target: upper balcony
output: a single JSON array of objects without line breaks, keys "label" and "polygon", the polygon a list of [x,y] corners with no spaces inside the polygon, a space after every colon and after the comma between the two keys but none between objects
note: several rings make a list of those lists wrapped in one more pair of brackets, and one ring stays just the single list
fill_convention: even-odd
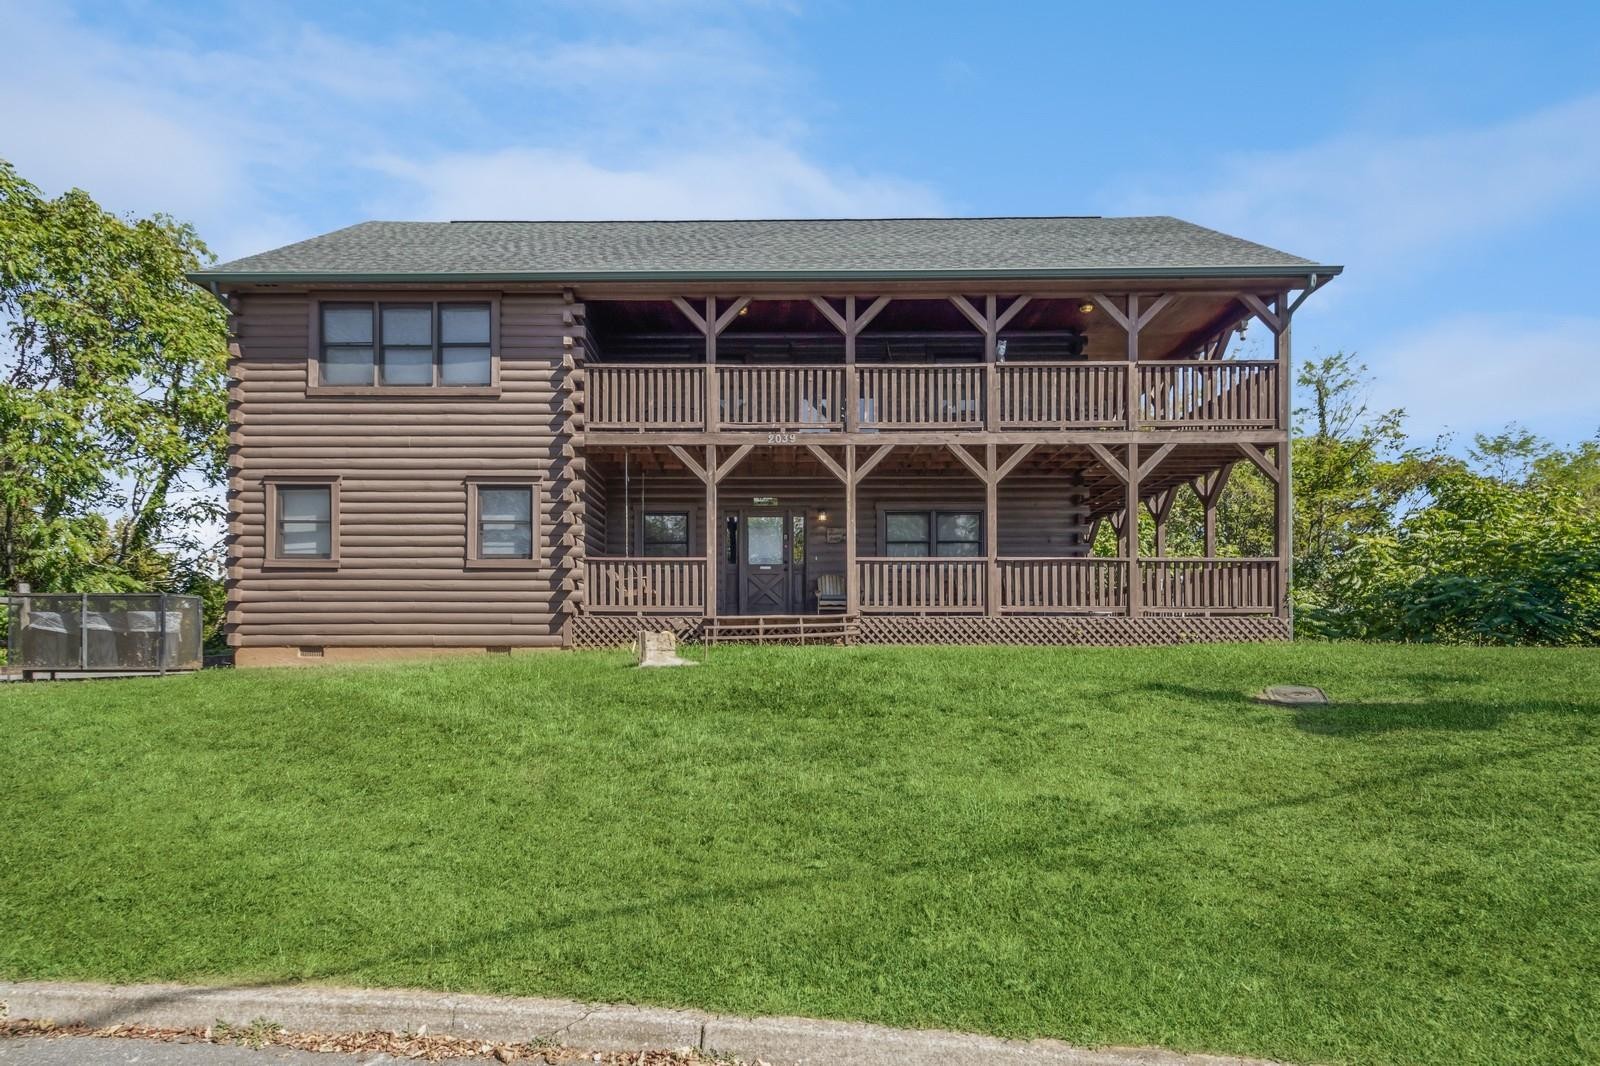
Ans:
[{"label": "upper balcony", "polygon": [[[850,378],[855,379],[856,430],[935,431],[1121,429],[1276,429],[1282,424],[1276,362],[1231,360],[1215,362],[1187,361],[1107,363],[902,364],[842,366],[814,365],[715,366],[711,406],[715,416],[707,419],[707,367],[676,365],[592,365],[586,370],[585,425],[590,430],[653,431],[762,431],[808,433],[845,431]],[[991,392],[997,397],[998,417],[991,426],[988,409]],[[1129,399],[1137,400],[1133,420],[1129,420]],[[1130,367],[1138,392],[1129,391]]]},{"label": "upper balcony", "polygon": [[[953,433],[1106,430],[1282,430],[1287,416],[1278,358],[1225,358],[1230,343],[1254,314],[1277,318],[1262,298],[1250,294],[1183,292],[1084,296],[946,296],[741,298],[587,301],[581,308],[585,369],[582,401],[584,430],[601,433]],[[1279,354],[1269,335],[1265,355]]]}]

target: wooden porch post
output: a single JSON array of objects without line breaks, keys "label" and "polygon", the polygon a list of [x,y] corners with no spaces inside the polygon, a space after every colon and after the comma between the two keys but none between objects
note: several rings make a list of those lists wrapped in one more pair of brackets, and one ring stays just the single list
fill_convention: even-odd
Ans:
[{"label": "wooden porch post", "polygon": [[[858,423],[860,386],[856,371],[856,356],[857,320],[856,297],[852,295],[845,298],[845,316],[846,328],[844,338],[845,408],[843,418],[843,428],[846,433],[855,432]],[[848,484],[845,489],[850,492],[851,488]]]},{"label": "wooden porch post", "polygon": [[[1127,546],[1128,573],[1127,612],[1130,617],[1139,617],[1142,613],[1142,576],[1139,563],[1140,459],[1139,453],[1140,447],[1137,443],[1129,443],[1127,451],[1125,512],[1123,531]],[[1135,340],[1130,342],[1130,346],[1137,346]],[[1130,303],[1136,301],[1136,297],[1130,297]],[[1134,369],[1130,361],[1130,376]]]},{"label": "wooden porch post", "polygon": [[1204,525],[1204,556],[1208,558],[1216,558],[1217,548],[1217,504],[1231,474],[1232,464],[1228,463],[1218,470],[1197,479],[1195,487],[1203,507]]},{"label": "wooden porch post", "polygon": [[705,536],[706,570],[704,585],[706,602],[703,613],[706,618],[715,618],[718,613],[718,573],[719,569],[718,534],[720,523],[717,470],[717,450],[714,444],[706,444],[704,453],[706,502],[705,507],[706,532]]},{"label": "wooden porch post", "polygon": [[[1000,614],[1000,575],[998,567],[998,490],[1000,479],[997,462],[997,446],[992,443],[985,445],[985,514],[986,582],[985,614],[992,617]],[[989,297],[989,308],[992,320],[995,298]]]},{"label": "wooden porch post", "polygon": [[1276,515],[1277,525],[1275,548],[1278,559],[1278,612],[1289,623],[1291,637],[1293,622],[1289,593],[1292,577],[1292,523],[1293,519],[1291,426],[1292,422],[1292,400],[1291,309],[1288,292],[1279,293],[1276,308],[1279,321],[1275,336],[1275,357],[1279,378],[1279,427],[1282,435],[1275,462],[1280,475],[1276,489]]},{"label": "wooden porch post", "polygon": [[[985,426],[990,433],[1000,431],[1000,397],[999,393],[998,352],[997,296],[989,293],[985,300]],[[992,444],[989,448],[989,469],[994,470],[994,452]]]},{"label": "wooden porch post", "polygon": [[853,617],[859,614],[859,570],[857,556],[857,449],[855,444],[846,444],[845,449],[845,544],[846,566],[846,617]]},{"label": "wooden porch post", "polygon": [[[1127,298],[1126,330],[1127,388],[1127,413],[1126,425],[1129,430],[1137,430],[1140,414],[1139,408],[1140,390],[1138,361],[1139,357],[1140,309],[1140,296],[1136,293],[1130,293]],[[1137,461],[1130,451],[1130,472],[1137,474]],[[1137,516],[1132,522],[1137,530]]]}]

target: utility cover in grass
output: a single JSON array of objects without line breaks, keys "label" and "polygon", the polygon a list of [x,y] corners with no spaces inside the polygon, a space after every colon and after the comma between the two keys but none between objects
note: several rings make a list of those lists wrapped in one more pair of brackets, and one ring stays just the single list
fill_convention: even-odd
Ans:
[{"label": "utility cover in grass", "polygon": [[1317,687],[1297,685],[1278,685],[1268,687],[1255,697],[1259,701],[1276,704],[1293,706],[1300,705],[1329,704],[1329,700],[1325,692]]}]

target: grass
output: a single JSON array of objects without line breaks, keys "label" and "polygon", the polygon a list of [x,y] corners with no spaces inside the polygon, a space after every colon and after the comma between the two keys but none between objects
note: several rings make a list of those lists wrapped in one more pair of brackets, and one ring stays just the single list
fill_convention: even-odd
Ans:
[{"label": "grass", "polygon": [[[213,673],[162,679],[6,687],[0,694],[0,973],[15,978],[303,982],[426,987],[828,1016],[1100,1043],[1145,1043],[1321,1062],[1406,1063],[1572,1062],[1600,1057],[1600,652],[1305,645],[1108,650],[725,649],[697,670],[635,672],[622,654],[573,654],[362,668]],[[1336,705],[1299,711],[1252,703],[1248,692],[1286,682],[1323,685]]]}]

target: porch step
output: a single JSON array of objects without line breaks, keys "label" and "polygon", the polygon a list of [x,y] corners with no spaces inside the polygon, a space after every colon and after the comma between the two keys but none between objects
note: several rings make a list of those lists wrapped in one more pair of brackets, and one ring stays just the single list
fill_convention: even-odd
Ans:
[{"label": "porch step", "polygon": [[702,629],[703,639],[708,644],[724,643],[793,644],[849,644],[855,642],[859,629],[858,619],[854,616],[834,615],[788,615],[784,616],[723,616],[706,621]]}]

